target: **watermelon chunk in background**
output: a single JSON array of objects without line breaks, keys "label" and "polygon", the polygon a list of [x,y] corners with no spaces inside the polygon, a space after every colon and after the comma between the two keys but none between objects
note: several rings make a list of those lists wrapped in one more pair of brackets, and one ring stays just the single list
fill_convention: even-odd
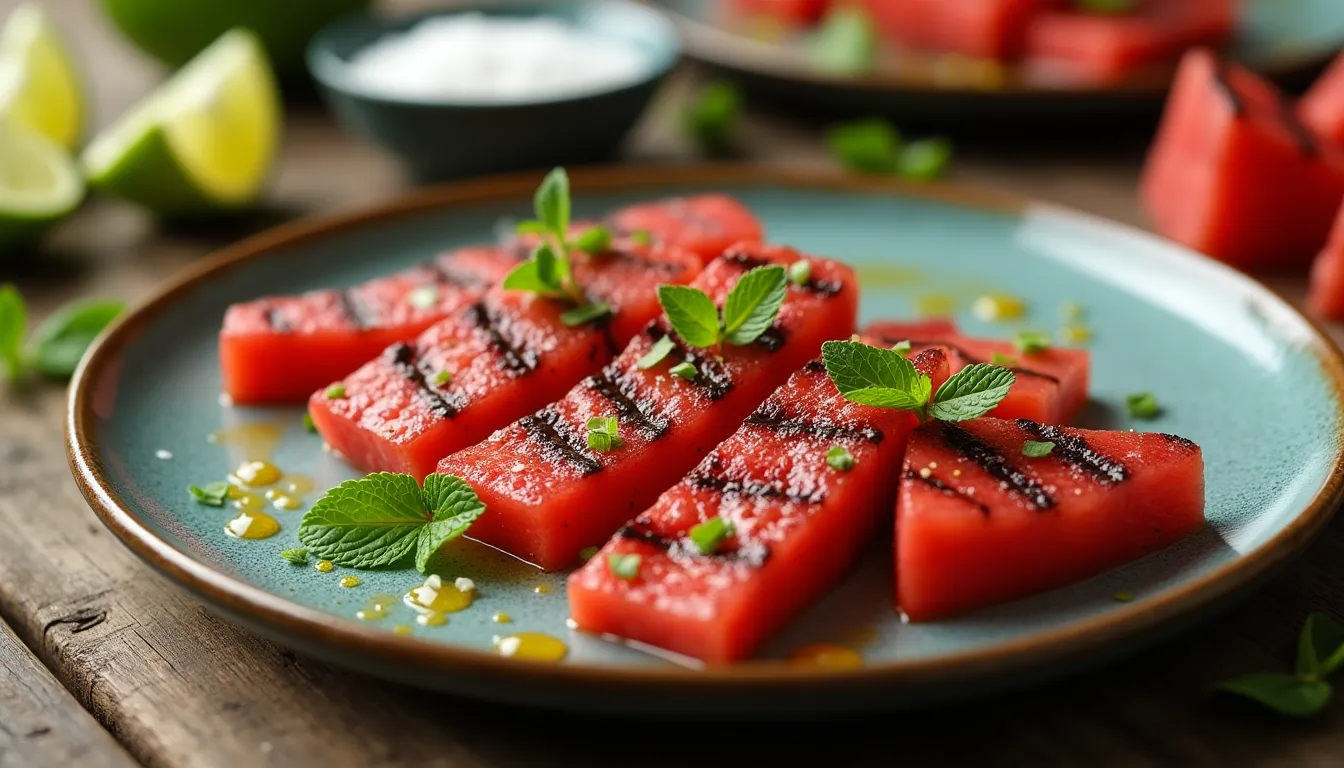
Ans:
[{"label": "watermelon chunk in background", "polygon": [[1307,301],[1310,308],[1324,317],[1335,320],[1344,320],[1344,208],[1342,208],[1327,243],[1317,257],[1311,272]]},{"label": "watermelon chunk in background", "polygon": [[1298,113],[1301,121],[1321,137],[1338,145],[1344,145],[1344,55],[1337,57],[1328,69],[1319,77],[1299,102]]},{"label": "watermelon chunk in background", "polygon": [[819,20],[831,4],[831,0],[731,0],[731,5],[738,14],[749,17],[765,17],[779,20],[791,25],[809,25]]},{"label": "watermelon chunk in background", "polygon": [[[851,269],[838,262],[806,256],[791,249],[742,243],[708,266],[693,284],[720,304],[743,273],[762,264],[788,265],[807,257],[813,277],[806,287],[792,286],[771,331],[749,346],[724,345],[720,361],[709,360],[682,345],[647,371],[637,364],[657,340],[670,334],[662,318],[634,338],[613,364],[574,387],[563,399],[442,460],[437,472],[455,475],[471,484],[488,510],[471,526],[470,536],[551,571],[574,566],[582,549],[603,543],[615,530],[653,502],[726,436],[799,366],[818,354],[823,341],[850,336],[857,312],[858,288]],[[607,453],[591,450],[585,442],[588,418],[618,416],[623,446]],[[701,370],[690,382],[670,373],[670,367],[690,357]]]},{"label": "watermelon chunk in background", "polygon": [[1200,45],[1218,46],[1230,39],[1235,29],[1237,12],[1235,0],[1142,0],[1132,12],[1103,14],[1070,9],[1046,11],[1033,19],[1026,34],[1025,54],[1027,66],[1057,79],[1078,83],[1103,84],[1121,81],[1152,66],[1176,60],[1187,48]]},{"label": "watermelon chunk in background", "polygon": [[[1032,422],[984,418],[956,425],[935,423],[918,428],[910,438],[896,513],[895,549],[897,606],[913,621],[937,620],[1048,590],[1098,574],[1166,547],[1202,528],[1204,521],[1204,481],[1202,452],[1197,445],[1180,437],[1150,433],[1094,431],[1047,426]],[[1027,440],[1054,442],[1050,455],[1028,459],[1021,451]]]},{"label": "watermelon chunk in background", "polygon": [[[709,454],[690,474],[620,532],[568,580],[571,615],[582,630],[636,640],[711,663],[733,662],[750,656],[761,643],[839,581],[873,537],[894,502],[898,476],[892,469],[900,464],[906,440],[918,421],[908,412],[858,405],[842,398],[818,361],[813,361],[772,394],[738,430]],[[687,536],[691,528],[716,516],[732,521],[735,533],[715,552],[703,554]],[[934,380],[935,390],[949,375],[942,351],[930,349],[911,361]],[[617,577],[608,565],[610,555],[638,555],[641,559],[637,577],[627,580]],[[846,447],[856,462],[848,472],[829,468],[825,455],[836,444]]]},{"label": "watermelon chunk in background", "polygon": [[430,262],[390,276],[374,279],[344,290],[321,290],[298,295],[266,297],[228,307],[220,333],[220,364],[224,392],[239,404],[286,403],[303,402],[316,388],[344,376],[394,342],[410,340],[431,325],[477,300],[518,262],[511,253],[493,247],[469,247],[442,253]]},{"label": "watermelon chunk in background", "polygon": [[717,194],[708,194],[632,205],[612,213],[607,219],[607,225],[617,233],[629,235],[637,231],[647,232],[655,242],[679,247],[697,254],[707,262],[718,256],[731,246],[742,241],[759,241],[764,237],[762,224],[752,211],[731,196]]},{"label": "watermelon chunk in background", "polygon": [[1067,423],[1075,417],[1087,401],[1091,353],[1081,349],[1053,347],[1027,356],[1019,352],[1007,341],[973,339],[958,334],[954,325],[946,320],[915,322],[879,320],[869,324],[865,332],[887,347],[902,341],[911,341],[913,352],[936,347],[946,351],[953,374],[972,364],[993,362],[996,355],[1012,358],[1013,364],[1008,366],[1017,376],[1008,396],[989,414],[999,418],[1025,418],[1054,424]]},{"label": "watermelon chunk in background", "polygon": [[1344,151],[1318,139],[1296,119],[1296,112],[1287,97],[1268,82],[1241,67],[1220,62],[1209,50],[1193,50],[1183,58],[1161,125],[1144,169],[1140,192],[1142,205],[1159,234],[1246,270],[1288,269],[1305,266],[1325,241],[1344,196]]},{"label": "watermelon chunk in background", "polygon": [[[425,478],[443,456],[484,439],[491,432],[557,398],[578,380],[596,371],[660,311],[655,290],[660,283],[687,283],[701,271],[701,260],[689,252],[671,247],[650,247],[618,239],[611,253],[574,261],[575,276],[591,297],[612,305],[615,313],[608,320],[568,327],[559,319],[567,306],[529,293],[493,289],[476,303],[429,328],[412,343],[397,343],[343,379],[344,395],[329,398],[324,387],[311,394],[308,407],[319,433],[353,466],[366,471],[393,471]],[[451,377],[439,380],[440,371]]]},{"label": "watermelon chunk in background", "polygon": [[1039,12],[1064,5],[1065,0],[864,0],[881,34],[890,39],[914,47],[936,51],[957,53],[972,57],[994,59],[1007,59],[1017,57],[1022,51],[1029,22]]}]

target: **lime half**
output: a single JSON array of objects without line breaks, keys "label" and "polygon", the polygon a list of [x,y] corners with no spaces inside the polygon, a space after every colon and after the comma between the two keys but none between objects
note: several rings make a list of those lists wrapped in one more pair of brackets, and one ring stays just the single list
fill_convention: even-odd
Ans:
[{"label": "lime half", "polygon": [[84,101],[77,70],[67,48],[45,13],[37,5],[25,4],[13,10],[0,33],[0,117],[43,134],[68,149],[74,149],[82,137],[85,115]]},{"label": "lime half", "polygon": [[248,207],[261,195],[273,164],[281,130],[281,109],[275,79],[257,37],[247,30],[235,29],[225,34],[92,142],[81,158],[86,174],[93,187],[138,203],[166,216],[195,216]]},{"label": "lime half", "polygon": [[0,253],[14,250],[35,240],[47,226],[73,211],[81,202],[85,192],[83,181],[73,160],[65,149],[43,135],[24,127],[8,123],[0,123]]}]

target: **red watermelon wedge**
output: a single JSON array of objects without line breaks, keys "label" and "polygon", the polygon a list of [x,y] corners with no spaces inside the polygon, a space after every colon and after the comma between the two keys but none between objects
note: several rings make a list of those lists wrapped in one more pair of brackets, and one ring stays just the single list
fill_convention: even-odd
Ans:
[{"label": "red watermelon wedge", "polygon": [[672,245],[695,253],[707,262],[718,256],[732,245],[741,241],[760,241],[763,236],[762,224],[752,212],[736,199],[726,195],[711,194],[665,200],[634,205],[616,211],[607,218],[607,225],[618,234],[632,235],[638,232],[647,233],[654,242]]},{"label": "red watermelon wedge", "polygon": [[[768,637],[836,584],[880,527],[882,516],[891,509],[898,483],[892,468],[900,464],[908,434],[918,422],[909,412],[858,405],[841,398],[819,361],[811,362],[774,393],[730,436],[645,512],[621,529],[607,545],[568,581],[571,616],[583,630],[635,640],[715,664],[746,659]],[[734,533],[717,548],[705,553],[690,538],[691,529],[716,517],[732,522]],[[918,354],[912,361],[939,386],[948,376],[947,360],[939,349]],[[848,472],[830,468],[825,457],[833,446],[844,446],[855,460]],[[638,573],[625,579],[613,572],[610,557],[639,556]]]},{"label": "red watermelon wedge", "polygon": [[1312,310],[1325,317],[1335,320],[1344,320],[1344,209],[1341,209],[1328,241],[1313,264],[1308,295],[1308,304]]},{"label": "red watermelon wedge", "polygon": [[1298,113],[1302,122],[1310,128],[1320,137],[1337,145],[1344,146],[1344,55],[1340,55],[1316,81],[1299,102]]},{"label": "red watermelon wedge", "polygon": [[[487,440],[443,459],[437,472],[459,476],[473,486],[488,511],[471,526],[471,536],[551,571],[574,565],[581,549],[599,544],[653,501],[741,423],[789,374],[818,353],[822,342],[851,334],[857,309],[858,288],[850,268],[837,262],[808,257],[790,249],[742,243],[707,267],[693,284],[720,303],[743,273],[763,264],[787,265],[807,257],[811,262],[812,279],[805,287],[792,286],[773,326],[760,340],[746,346],[724,345],[717,360],[685,348],[660,319],[634,339],[611,365],[580,383],[560,400],[494,433]],[[624,445],[608,453],[591,450],[585,442],[589,418],[617,416]],[[677,348],[663,360],[645,371],[636,364],[659,338],[671,337]],[[701,371],[690,381],[670,373],[670,368],[686,359],[694,362]]]},{"label": "red watermelon wedge", "polygon": [[800,26],[812,24],[821,19],[832,0],[731,0],[732,7],[740,15],[746,17],[762,17],[780,21],[790,26]]},{"label": "red watermelon wedge", "polygon": [[884,36],[906,45],[934,51],[952,52],[978,58],[997,59],[1013,58],[1021,53],[1028,25],[1035,15],[1046,9],[1063,5],[1065,0],[866,0],[866,5]]},{"label": "red watermelon wedge", "polygon": [[[959,424],[931,423],[916,430],[909,442],[896,516],[896,593],[898,606],[913,621],[934,621],[1055,588],[1098,574],[1168,546],[1198,530],[1204,523],[1204,481],[1202,452],[1194,442],[1172,435],[1097,431],[1048,426],[1029,421],[985,418]],[[1026,441],[1055,443],[1049,456],[1031,459],[1022,453]]]}]

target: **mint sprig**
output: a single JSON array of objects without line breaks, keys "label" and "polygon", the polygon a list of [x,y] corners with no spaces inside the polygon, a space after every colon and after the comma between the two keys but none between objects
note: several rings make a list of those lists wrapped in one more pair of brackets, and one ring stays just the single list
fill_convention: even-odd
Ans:
[{"label": "mint sprig", "polygon": [[828,375],[841,394],[850,401],[866,405],[912,411],[922,420],[931,419],[956,422],[977,418],[989,412],[1005,398],[1016,380],[1013,371],[984,363],[971,365],[949,378],[934,394],[930,377],[920,372],[900,351],[871,346],[853,341],[830,341],[822,345],[822,356]]},{"label": "mint sprig", "polygon": [[454,476],[430,474],[421,488],[410,474],[376,473],[360,479],[349,480],[330,490],[303,516],[297,536],[313,556],[341,565],[363,569],[397,566],[413,558],[417,571],[425,572],[429,559],[448,541],[461,535],[486,509],[467,482]]},{"label": "mint sprig", "polygon": [[26,307],[19,292],[12,284],[0,285],[0,362],[5,370],[6,378],[18,379],[24,370],[22,351],[23,338],[26,332],[27,318]]},{"label": "mint sprig", "polygon": [[661,285],[658,290],[659,300],[672,327],[688,345],[704,349],[714,348],[725,342],[740,346],[748,345],[761,336],[774,322],[787,295],[788,277],[784,267],[776,265],[756,267],[746,273],[730,291],[721,313],[708,295],[696,288],[679,285]]},{"label": "mint sprig", "polygon": [[1294,674],[1266,673],[1250,674],[1219,683],[1217,689],[1253,700],[1281,714],[1296,717],[1307,717],[1322,711],[1332,698],[1333,688],[1325,678],[1344,666],[1344,628],[1325,613],[1312,613],[1307,617],[1300,634]]},{"label": "mint sprig", "polygon": [[18,380],[31,371],[55,378],[67,378],[71,376],[90,344],[124,309],[123,302],[106,300],[79,300],[60,307],[35,329],[26,347],[24,343],[28,320],[25,304],[17,289],[11,284],[0,286],[0,367],[5,378]]}]

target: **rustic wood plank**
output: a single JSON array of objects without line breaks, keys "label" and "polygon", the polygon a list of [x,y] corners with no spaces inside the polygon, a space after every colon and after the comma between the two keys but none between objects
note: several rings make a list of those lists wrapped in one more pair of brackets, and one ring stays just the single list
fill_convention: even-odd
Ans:
[{"label": "rustic wood plank", "polygon": [[7,625],[0,621],[0,768],[19,768],[23,766],[55,766],[78,765],[90,768],[129,768],[137,764],[122,748],[79,704],[29,651]]}]

